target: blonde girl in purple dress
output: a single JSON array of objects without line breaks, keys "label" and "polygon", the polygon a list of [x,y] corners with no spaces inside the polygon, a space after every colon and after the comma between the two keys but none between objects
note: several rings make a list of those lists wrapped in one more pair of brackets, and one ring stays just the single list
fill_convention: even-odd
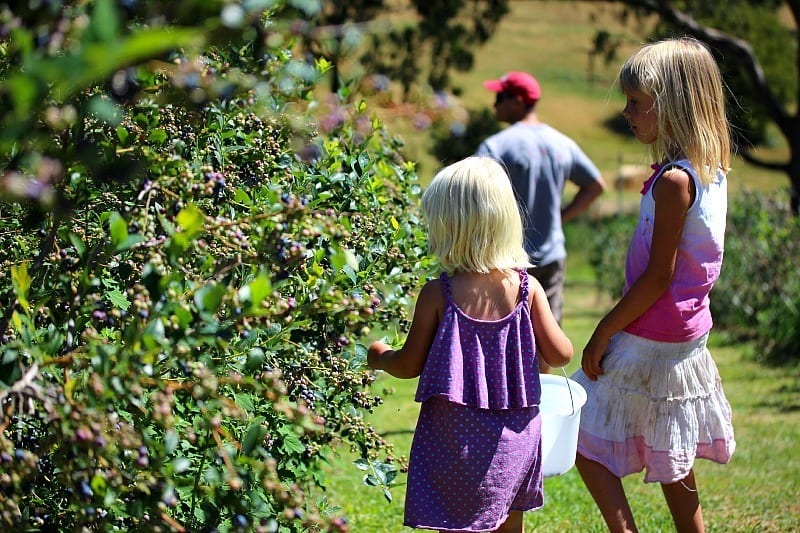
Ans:
[{"label": "blonde girl in purple dress", "polygon": [[696,457],[727,464],[735,449],[730,407],[723,391],[719,373],[706,345],[712,323],[708,295],[721,270],[727,203],[727,174],[730,161],[730,143],[723,85],[718,68],[709,50],[698,41],[682,37],[647,45],[631,56],[621,69],[619,80],[627,101],[623,114],[638,140],[652,149],[655,172],[643,185],[639,219],[625,259],[626,287],[621,300],[600,321],[583,351],[582,367],[573,378],[586,388],[588,399],[582,412],[576,466],[612,532],[636,531],[637,527],[620,478],[644,470],[644,482],[659,482],[678,532],[704,532],[704,524],[693,467]]},{"label": "blonde girl in purple dress", "polygon": [[539,356],[556,368],[567,364],[573,356],[572,344],[558,325],[540,283],[527,274],[528,256],[523,246],[522,218],[509,180],[501,165],[488,157],[470,157],[440,170],[422,196],[422,207],[428,226],[430,252],[437,258],[442,271],[440,277],[425,284],[418,297],[411,328],[403,347],[396,350],[377,340],[368,350],[368,365],[401,378],[420,377],[415,399],[422,404],[410,455],[404,524],[410,527],[451,532],[523,532],[522,513],[543,506],[541,458]]}]

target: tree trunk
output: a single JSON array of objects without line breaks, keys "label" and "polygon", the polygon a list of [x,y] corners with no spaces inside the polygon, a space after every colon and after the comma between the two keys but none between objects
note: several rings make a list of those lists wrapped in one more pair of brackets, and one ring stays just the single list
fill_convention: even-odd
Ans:
[{"label": "tree trunk", "polygon": [[[790,182],[789,196],[791,212],[796,216],[800,215],[800,131],[790,138],[790,160],[787,171]],[[800,121],[796,121],[796,122],[800,129]]]}]

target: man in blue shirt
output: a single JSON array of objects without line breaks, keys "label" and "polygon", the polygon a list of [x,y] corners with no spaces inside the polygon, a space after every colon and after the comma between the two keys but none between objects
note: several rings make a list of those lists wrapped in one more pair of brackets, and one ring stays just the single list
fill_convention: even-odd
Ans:
[{"label": "man in blue shirt", "polygon": [[[539,120],[536,113],[536,106],[541,96],[541,88],[534,77],[524,72],[511,71],[499,79],[484,82],[485,87],[496,94],[495,111],[497,120],[509,123],[508,127],[486,139],[479,147],[475,155],[491,156],[504,165],[519,199],[525,209],[525,246],[534,267],[531,272],[543,285],[554,314],[560,323],[562,317],[566,251],[562,224],[582,214],[605,189],[605,183],[597,167],[572,139]],[[566,205],[562,205],[563,190],[567,179],[578,185],[578,191]],[[544,365],[541,370],[546,373],[549,369]]]}]

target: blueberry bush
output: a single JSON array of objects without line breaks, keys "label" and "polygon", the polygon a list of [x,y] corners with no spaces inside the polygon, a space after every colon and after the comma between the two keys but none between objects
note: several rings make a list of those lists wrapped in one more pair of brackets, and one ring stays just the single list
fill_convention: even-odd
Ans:
[{"label": "blueberry bush", "polygon": [[417,187],[414,166],[399,155],[400,144],[347,85],[336,96],[335,114],[322,114],[314,92],[329,65],[293,55],[293,43],[318,5],[314,1],[232,3],[220,0],[169,2],[92,0],[32,2],[0,7],[0,146],[0,410],[0,530],[121,531],[347,531],[347,523],[325,493],[325,464],[341,447],[355,451],[366,481],[391,498],[389,490],[400,462],[363,416],[381,401],[369,388],[374,378],[364,367],[365,350],[355,341],[381,324],[407,325],[408,295],[428,266],[416,208]]}]

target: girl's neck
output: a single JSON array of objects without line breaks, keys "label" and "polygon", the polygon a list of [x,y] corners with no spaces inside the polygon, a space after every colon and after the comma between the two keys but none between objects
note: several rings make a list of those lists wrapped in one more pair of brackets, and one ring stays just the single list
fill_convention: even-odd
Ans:
[{"label": "girl's neck", "polygon": [[519,273],[513,271],[495,269],[485,273],[481,273],[473,271],[458,271],[451,273],[451,288],[453,301],[464,313],[473,318],[483,320],[498,320],[505,317],[515,309],[519,303],[520,279]]},{"label": "girl's neck", "polygon": [[484,273],[475,271],[465,270],[457,270],[452,273],[451,277],[459,276],[464,277],[481,279],[490,278],[494,278],[501,279],[507,277],[512,272],[508,270],[494,269]]}]

